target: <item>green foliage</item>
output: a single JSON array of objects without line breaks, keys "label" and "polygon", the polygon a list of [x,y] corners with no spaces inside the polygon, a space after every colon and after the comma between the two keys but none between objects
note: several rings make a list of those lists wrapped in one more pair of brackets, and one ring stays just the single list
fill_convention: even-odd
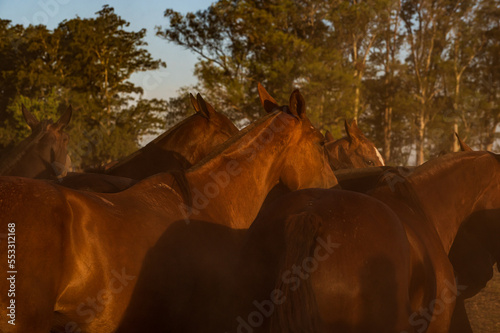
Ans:
[{"label": "green foliage", "polygon": [[452,135],[455,124],[477,148],[492,147],[499,118],[498,68],[499,40],[499,0],[470,1],[428,0],[360,0],[338,1],[300,0],[273,1],[219,0],[206,9],[184,15],[167,8],[165,15],[169,22],[167,28],[158,28],[157,35],[192,51],[200,56],[195,70],[201,92],[220,109],[234,119],[254,119],[262,113],[256,89],[258,81],[283,105],[293,88],[300,88],[307,101],[310,119],[321,129],[328,129],[337,137],[343,136],[343,118],[360,117],[360,127],[368,133],[391,163],[407,164],[416,147],[427,158],[452,149]]},{"label": "green foliage", "polygon": [[3,125],[0,134],[0,149],[19,141],[28,133],[20,112],[20,104],[25,103],[38,117],[57,119],[70,103],[75,108],[70,126],[70,152],[74,165],[83,167],[94,166],[119,158],[134,151],[141,136],[151,133],[163,125],[166,102],[157,100],[145,100],[141,98],[143,91],[128,80],[133,73],[165,67],[165,62],[153,59],[145,48],[146,44],[143,40],[146,32],[143,28],[137,32],[125,30],[130,24],[117,15],[111,7],[105,5],[95,18],[77,18],[61,22],[52,32],[43,26],[12,26],[9,21],[0,20],[0,121]]}]

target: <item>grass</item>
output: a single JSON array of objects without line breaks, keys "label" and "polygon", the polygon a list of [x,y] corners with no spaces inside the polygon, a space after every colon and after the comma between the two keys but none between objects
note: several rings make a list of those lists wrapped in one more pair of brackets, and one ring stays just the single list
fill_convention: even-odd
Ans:
[{"label": "grass", "polygon": [[471,299],[467,300],[465,304],[474,333],[500,333],[500,274],[495,266],[493,279],[489,281],[485,289]]}]

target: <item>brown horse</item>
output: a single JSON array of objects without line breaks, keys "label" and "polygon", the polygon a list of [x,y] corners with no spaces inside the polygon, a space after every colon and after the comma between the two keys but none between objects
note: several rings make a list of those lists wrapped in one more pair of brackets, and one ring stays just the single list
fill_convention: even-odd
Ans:
[{"label": "brown horse", "polygon": [[[500,235],[500,226],[496,222],[497,215],[491,212],[480,212],[469,217],[459,230],[448,255],[453,267],[459,284],[467,287],[457,298],[451,325],[450,333],[472,333],[472,329],[465,308],[465,300],[478,294],[492,278],[494,273],[493,268],[495,262],[500,263],[500,244],[497,239]],[[462,151],[473,151],[456,133],[455,134]]]},{"label": "brown horse", "polygon": [[71,162],[67,152],[67,147],[69,139],[68,134],[63,131],[71,119],[72,111],[71,105],[67,110],[55,124],[50,120],[44,120],[40,121],[22,105],[22,113],[28,125],[32,131],[31,135],[7,152],[2,158],[0,162],[0,175],[7,176],[18,176],[44,179],[64,177],[71,166]]},{"label": "brown horse", "polygon": [[[266,332],[448,332],[456,296],[462,288],[455,284],[453,268],[448,259],[448,253],[459,228],[469,215],[484,212],[494,215],[498,226],[500,202],[500,156],[486,152],[464,152],[447,155],[426,163],[407,176],[375,189],[368,196],[353,192],[333,190],[307,190],[295,192],[279,200],[256,220],[250,229],[239,271],[246,272],[247,290],[251,291],[246,299],[246,310],[239,313],[249,326],[258,322]],[[272,316],[271,323],[243,316],[259,309],[251,300],[265,300],[267,316]],[[232,308],[242,308],[236,301]],[[236,316],[233,320],[235,329],[238,322]],[[245,297],[239,295],[238,300],[243,301]],[[262,309],[260,318],[265,319]]]},{"label": "brown horse", "polygon": [[92,173],[73,173],[58,181],[60,185],[75,189],[106,193],[115,193],[123,190],[131,186],[140,180],[158,173],[168,171],[172,172],[183,171],[187,169],[207,155],[219,145],[239,131],[228,118],[218,112],[198,94],[196,99],[191,95],[191,101],[196,112],[167,131],[140,150],[106,170],[107,175]]},{"label": "brown horse", "polygon": [[[500,227],[496,220],[496,213],[487,211],[474,214],[467,218],[459,229],[448,256],[453,267],[458,285],[466,288],[458,293],[449,333],[473,333],[465,308],[465,300],[478,294],[493,277],[494,262],[500,263],[500,244],[498,240],[500,233]],[[392,167],[372,168],[350,170],[341,170],[334,172],[341,188],[365,193],[380,185],[379,181],[383,176],[391,173]],[[455,133],[462,151],[473,151],[470,147]],[[413,172],[412,168],[399,167],[399,172],[408,175]],[[391,180],[397,183],[401,178],[397,176]]]},{"label": "brown horse", "polygon": [[[187,171],[185,175],[193,195],[193,207],[187,207],[173,178],[168,174],[160,174],[149,178],[122,192],[113,194],[100,194],[73,190],[40,181],[10,177],[0,178],[0,221],[3,229],[15,234],[15,261],[9,269],[14,272],[0,281],[0,305],[2,318],[7,318],[8,307],[14,302],[15,326],[0,321],[0,329],[4,332],[47,332],[51,329],[68,331],[109,332],[115,329],[128,304],[146,253],[174,221],[197,219],[235,228],[247,228],[254,219],[267,193],[280,179],[290,188],[329,187],[336,183],[324,152],[324,137],[312,126],[305,113],[305,103],[299,91],[291,94],[288,112],[275,111],[238,134],[209,156]],[[7,262],[7,245],[0,248],[0,260]],[[8,292],[14,287],[15,299]],[[15,278],[15,287],[7,277]],[[246,195],[239,195],[243,189]]]},{"label": "brown horse", "polygon": [[136,179],[142,179],[167,170],[186,170],[206,156],[217,146],[221,144],[239,131],[226,116],[218,112],[198,94],[196,99],[190,94],[191,102],[196,112],[155,139],[144,147],[117,164],[106,170],[106,174]]},{"label": "brown horse", "polygon": [[346,120],[344,123],[347,136],[337,140],[336,141],[328,130],[325,135],[328,141],[326,145],[331,165],[334,170],[356,168],[361,168],[379,166],[384,166],[385,163],[380,153],[373,143],[365,137],[361,130],[357,127],[357,122],[354,120],[350,126]]}]

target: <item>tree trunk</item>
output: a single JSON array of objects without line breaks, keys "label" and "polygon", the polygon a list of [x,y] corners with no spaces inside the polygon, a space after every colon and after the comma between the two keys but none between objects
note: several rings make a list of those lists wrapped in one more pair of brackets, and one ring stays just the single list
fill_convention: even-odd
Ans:
[{"label": "tree trunk", "polygon": [[391,151],[392,129],[392,107],[386,107],[384,111],[384,125],[383,130],[384,134],[383,151],[383,157],[386,162],[390,161],[391,155]]},{"label": "tree trunk", "polygon": [[355,91],[354,109],[354,119],[357,123],[358,121],[359,112],[360,96],[360,90],[359,86],[356,86]]},{"label": "tree trunk", "polygon": [[424,161],[424,149],[425,125],[426,127],[425,120],[425,112],[424,105],[422,105],[421,108],[420,112],[418,116],[417,123],[418,129],[417,133],[416,148],[416,166],[421,165]]},{"label": "tree trunk", "polygon": [[[457,152],[460,151],[460,146],[458,140],[458,139],[454,134],[453,138],[454,137],[452,150],[453,152]],[[458,133],[458,124],[456,120],[455,121],[453,126],[454,132],[455,133],[459,134]]]}]

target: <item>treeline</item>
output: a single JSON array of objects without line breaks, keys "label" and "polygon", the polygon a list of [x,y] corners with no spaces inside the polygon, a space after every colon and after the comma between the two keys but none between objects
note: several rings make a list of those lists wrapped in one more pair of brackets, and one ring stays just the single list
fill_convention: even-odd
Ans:
[{"label": "treeline", "polygon": [[135,32],[128,31],[129,23],[117,15],[111,7],[105,6],[92,18],[77,18],[61,22],[54,30],[50,31],[43,25],[25,27],[11,24],[9,20],[0,20],[0,153],[31,133],[21,116],[21,104],[25,105],[36,117],[57,119],[70,103],[74,110],[70,126],[70,151],[74,166],[88,167],[97,166],[123,156],[137,149],[139,138],[165,126],[166,101],[160,100],[147,100],[142,98],[143,90],[129,81],[132,73],[156,69],[167,66],[160,60],[153,59],[144,46],[145,29]]},{"label": "treeline", "polygon": [[185,47],[200,56],[194,70],[199,82],[197,87],[182,87],[178,97],[168,101],[142,99],[142,89],[128,80],[133,73],[166,67],[165,63],[150,56],[144,41],[145,29],[135,32],[126,29],[130,24],[117,15],[111,7],[105,6],[92,18],[77,18],[61,22],[52,32],[42,25],[25,27],[0,18],[0,153],[30,133],[19,111],[23,103],[39,117],[43,114],[54,119],[71,103],[75,110],[71,125],[70,150],[74,165],[84,167],[96,166],[121,157],[136,149],[141,138],[177,121],[191,112],[186,92],[201,92],[217,109],[226,113],[234,120],[253,121],[263,112],[258,99],[257,82],[261,82],[281,103],[285,103],[292,89],[299,87],[306,99],[311,120],[322,130],[329,130],[337,137],[343,136],[343,119],[358,119],[361,127],[382,151],[385,158],[390,164],[416,164],[441,153],[458,149],[453,139],[453,131],[457,131],[475,149],[493,150],[500,118],[500,0],[461,1],[451,0],[348,0],[331,1],[310,0],[219,0],[205,10],[183,15],[170,9],[166,9],[167,26],[157,28],[158,37]]},{"label": "treeline", "polygon": [[261,113],[255,82],[260,82],[284,104],[293,87],[299,87],[306,98],[311,118],[319,128],[331,130],[339,138],[342,134],[342,122],[345,117],[359,119],[360,125],[381,149],[386,160],[394,164],[418,164],[441,153],[458,149],[453,139],[453,130],[457,131],[473,148],[491,150],[498,135],[496,128],[500,120],[500,0],[461,1],[453,0],[351,0],[328,1],[316,0],[219,0],[207,9],[184,15],[167,8],[165,15],[169,22],[167,27],[158,28],[157,35],[195,52],[200,57],[194,72],[199,80],[198,89],[204,92],[208,99],[235,119],[254,119]]}]

